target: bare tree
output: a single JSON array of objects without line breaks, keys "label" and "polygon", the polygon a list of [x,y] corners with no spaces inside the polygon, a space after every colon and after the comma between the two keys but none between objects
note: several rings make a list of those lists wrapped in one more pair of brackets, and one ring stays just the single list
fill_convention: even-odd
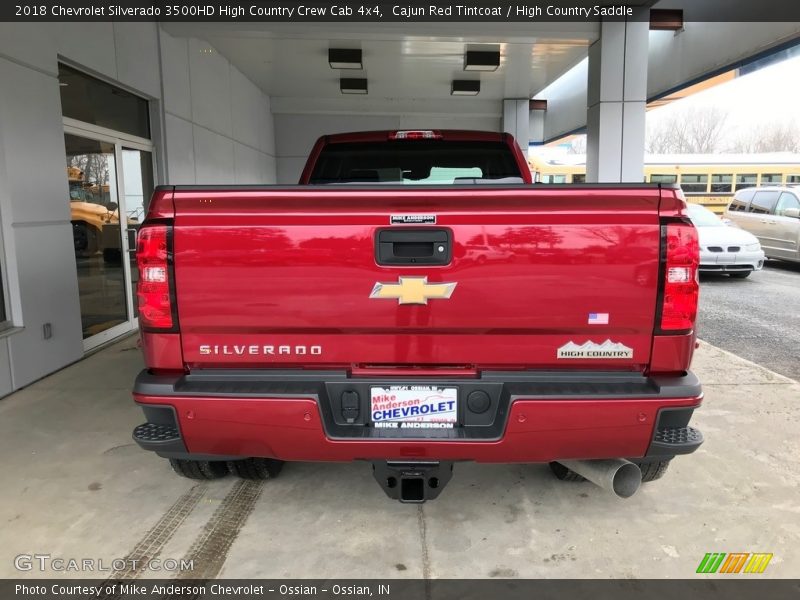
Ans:
[{"label": "bare tree", "polygon": [[687,117],[686,140],[686,152],[695,153],[712,153],[718,148],[727,118],[727,113],[715,107],[689,109]]},{"label": "bare tree", "polygon": [[569,147],[567,151],[569,155],[570,154],[574,154],[579,155],[586,154],[587,146],[586,135],[575,135],[572,139]]},{"label": "bare tree", "polygon": [[645,149],[647,153],[656,154],[667,154],[675,151],[675,140],[676,136],[673,127],[667,123],[661,123],[656,126],[648,126],[646,132]]},{"label": "bare tree", "polygon": [[685,154],[712,153],[716,151],[720,145],[725,123],[727,119],[727,113],[719,108],[711,106],[701,106],[688,108],[677,111],[656,125],[648,127],[646,137],[646,150],[650,153],[676,153]]},{"label": "bare tree", "polygon": [[768,123],[756,124],[738,135],[729,146],[729,151],[743,153],[792,152],[800,152],[800,126],[795,122],[773,121]]}]

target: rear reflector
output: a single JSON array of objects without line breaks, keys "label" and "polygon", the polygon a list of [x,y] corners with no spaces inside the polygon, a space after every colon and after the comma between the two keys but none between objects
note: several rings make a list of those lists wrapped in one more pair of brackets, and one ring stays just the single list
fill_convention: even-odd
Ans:
[{"label": "rear reflector", "polygon": [[699,290],[698,276],[699,248],[697,231],[693,225],[683,222],[676,222],[665,225],[666,261],[660,327],[662,331],[674,332],[691,330],[694,326],[697,313]]},{"label": "rear reflector", "polygon": [[137,261],[139,276],[137,287],[137,294],[140,322],[143,328],[150,330],[171,330],[175,324],[172,296],[170,286],[171,236],[171,226],[163,224],[144,225],[139,231],[137,245]]},{"label": "rear reflector", "polygon": [[389,134],[389,140],[411,140],[434,139],[443,139],[443,135],[439,131],[427,130],[414,130],[410,131],[397,131]]}]

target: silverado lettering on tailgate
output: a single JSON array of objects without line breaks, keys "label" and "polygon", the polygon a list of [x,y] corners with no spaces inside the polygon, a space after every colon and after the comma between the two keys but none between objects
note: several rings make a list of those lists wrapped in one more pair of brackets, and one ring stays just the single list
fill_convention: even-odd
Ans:
[{"label": "silverado lettering on tailgate", "polygon": [[307,346],[305,345],[277,345],[200,345],[199,349],[200,355],[258,355],[262,356],[267,355],[292,355],[296,356],[305,355],[322,355],[322,346],[318,345]]}]

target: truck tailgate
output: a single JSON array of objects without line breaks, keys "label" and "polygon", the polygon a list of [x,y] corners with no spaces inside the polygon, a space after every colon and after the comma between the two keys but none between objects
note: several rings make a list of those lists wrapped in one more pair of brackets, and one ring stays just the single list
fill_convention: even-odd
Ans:
[{"label": "truck tailgate", "polygon": [[[182,348],[185,363],[191,367],[334,367],[559,368],[643,370],[649,361],[656,310],[660,239],[658,187],[604,187],[558,188],[475,186],[424,187],[304,186],[224,190],[185,188],[175,191],[174,265]],[[422,230],[446,233],[452,257],[448,264],[378,265],[376,251],[377,233],[385,230],[402,231]]]}]

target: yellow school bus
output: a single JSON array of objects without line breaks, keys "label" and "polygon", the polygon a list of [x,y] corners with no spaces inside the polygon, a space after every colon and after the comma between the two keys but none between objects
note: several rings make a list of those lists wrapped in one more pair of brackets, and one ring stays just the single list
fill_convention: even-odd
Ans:
[{"label": "yellow school bus", "polygon": [[[747,154],[646,155],[643,181],[657,183],[679,183],[689,201],[704,205],[720,215],[736,191],[748,187],[800,184],[800,154],[780,152],[782,153]],[[534,182],[549,183],[579,183],[585,181],[585,155],[555,154],[531,155],[529,162]]]}]

